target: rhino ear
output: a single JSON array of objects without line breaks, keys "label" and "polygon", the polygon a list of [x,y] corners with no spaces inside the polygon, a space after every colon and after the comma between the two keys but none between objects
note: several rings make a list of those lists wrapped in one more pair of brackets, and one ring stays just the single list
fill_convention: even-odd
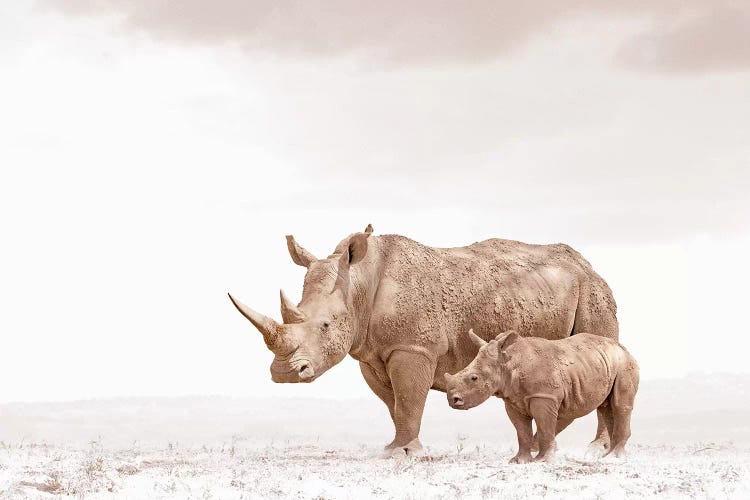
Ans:
[{"label": "rhino ear", "polygon": [[369,224],[369,222],[364,232],[367,233],[372,233],[374,230],[372,224]]},{"label": "rhino ear", "polygon": [[286,237],[288,250],[292,259],[295,264],[305,267],[309,267],[310,263],[316,260],[315,256],[298,244],[292,235],[287,235]]},{"label": "rhino ear", "polygon": [[355,264],[361,261],[366,256],[368,248],[368,244],[367,240],[371,233],[369,232],[362,233],[358,233],[354,235],[349,239],[348,252],[348,264]]},{"label": "rhino ear", "polygon": [[367,239],[371,233],[357,233],[350,237],[348,244],[345,248],[340,257],[338,263],[338,273],[333,291],[340,290],[344,297],[348,296],[350,284],[350,268],[352,264],[357,264],[366,256],[368,247]]},{"label": "rhino ear", "polygon": [[345,300],[348,295],[350,283],[350,266],[351,256],[349,248],[347,247],[339,258],[337,275],[335,284],[332,293],[333,293],[339,290],[344,298]]}]

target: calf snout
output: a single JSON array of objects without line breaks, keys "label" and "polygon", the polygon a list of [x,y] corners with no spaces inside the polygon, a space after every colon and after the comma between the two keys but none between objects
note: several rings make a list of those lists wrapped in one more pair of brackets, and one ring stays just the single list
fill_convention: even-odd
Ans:
[{"label": "calf snout", "polygon": [[448,396],[450,406],[453,408],[459,409],[463,408],[464,404],[464,400],[461,396],[457,394],[453,394]]}]

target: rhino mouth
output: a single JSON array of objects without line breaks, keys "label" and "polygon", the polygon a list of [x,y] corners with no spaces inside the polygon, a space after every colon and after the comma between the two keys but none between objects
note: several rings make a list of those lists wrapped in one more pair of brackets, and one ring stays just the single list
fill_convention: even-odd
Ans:
[{"label": "rhino mouth", "polygon": [[272,365],[271,372],[272,381],[276,383],[309,383],[315,380],[319,374],[316,371],[313,364],[308,360],[300,359],[288,365],[288,369],[284,369],[280,370]]}]

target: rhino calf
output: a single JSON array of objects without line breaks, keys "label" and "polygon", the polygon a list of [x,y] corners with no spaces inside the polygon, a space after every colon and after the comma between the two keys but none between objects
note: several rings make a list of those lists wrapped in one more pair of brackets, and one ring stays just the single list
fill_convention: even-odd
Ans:
[{"label": "rhino calf", "polygon": [[[539,451],[533,461],[548,461],[553,455],[556,447],[555,436],[576,419],[598,409],[604,416],[610,440],[609,454],[619,457],[624,455],[624,447],[631,434],[630,421],[634,398],[639,384],[639,370],[635,359],[617,341],[597,335],[581,333],[562,339],[554,340],[532,337],[521,337],[514,331],[502,333],[488,343],[469,330],[469,335],[474,343],[481,346],[477,356],[467,367],[453,375],[445,374],[448,403],[454,409],[468,409],[480,404],[493,395],[503,398],[507,413],[517,432],[519,451],[510,463],[525,463],[531,461],[532,442],[537,438]],[[532,419],[536,421],[537,435],[532,436]]]}]

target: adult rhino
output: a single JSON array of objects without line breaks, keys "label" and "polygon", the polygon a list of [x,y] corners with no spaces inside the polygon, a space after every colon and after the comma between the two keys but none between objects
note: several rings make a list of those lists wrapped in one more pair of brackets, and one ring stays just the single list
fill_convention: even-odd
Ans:
[{"label": "adult rhino", "polygon": [[[352,234],[341,241],[329,257],[319,260],[298,244],[292,236],[287,236],[287,247],[294,263],[307,268],[301,302],[295,306],[281,291],[281,324],[255,311],[229,296],[236,307],[263,335],[265,343],[275,356],[270,368],[273,382],[312,382],[348,354],[358,361],[367,384],[387,406],[395,427],[395,438],[386,448],[386,454],[419,454],[423,451],[418,438],[424,406],[429,389],[446,391],[445,373],[456,373],[470,363],[479,349],[466,333],[470,329],[489,342],[498,332],[516,330],[520,335],[557,339],[587,331],[618,340],[617,305],[607,284],[581,255],[566,244],[534,245],[510,240],[492,239],[457,248],[433,248],[399,235],[372,236],[371,224],[364,232]],[[609,439],[604,416],[600,413],[597,435],[592,445],[607,448]]]}]

